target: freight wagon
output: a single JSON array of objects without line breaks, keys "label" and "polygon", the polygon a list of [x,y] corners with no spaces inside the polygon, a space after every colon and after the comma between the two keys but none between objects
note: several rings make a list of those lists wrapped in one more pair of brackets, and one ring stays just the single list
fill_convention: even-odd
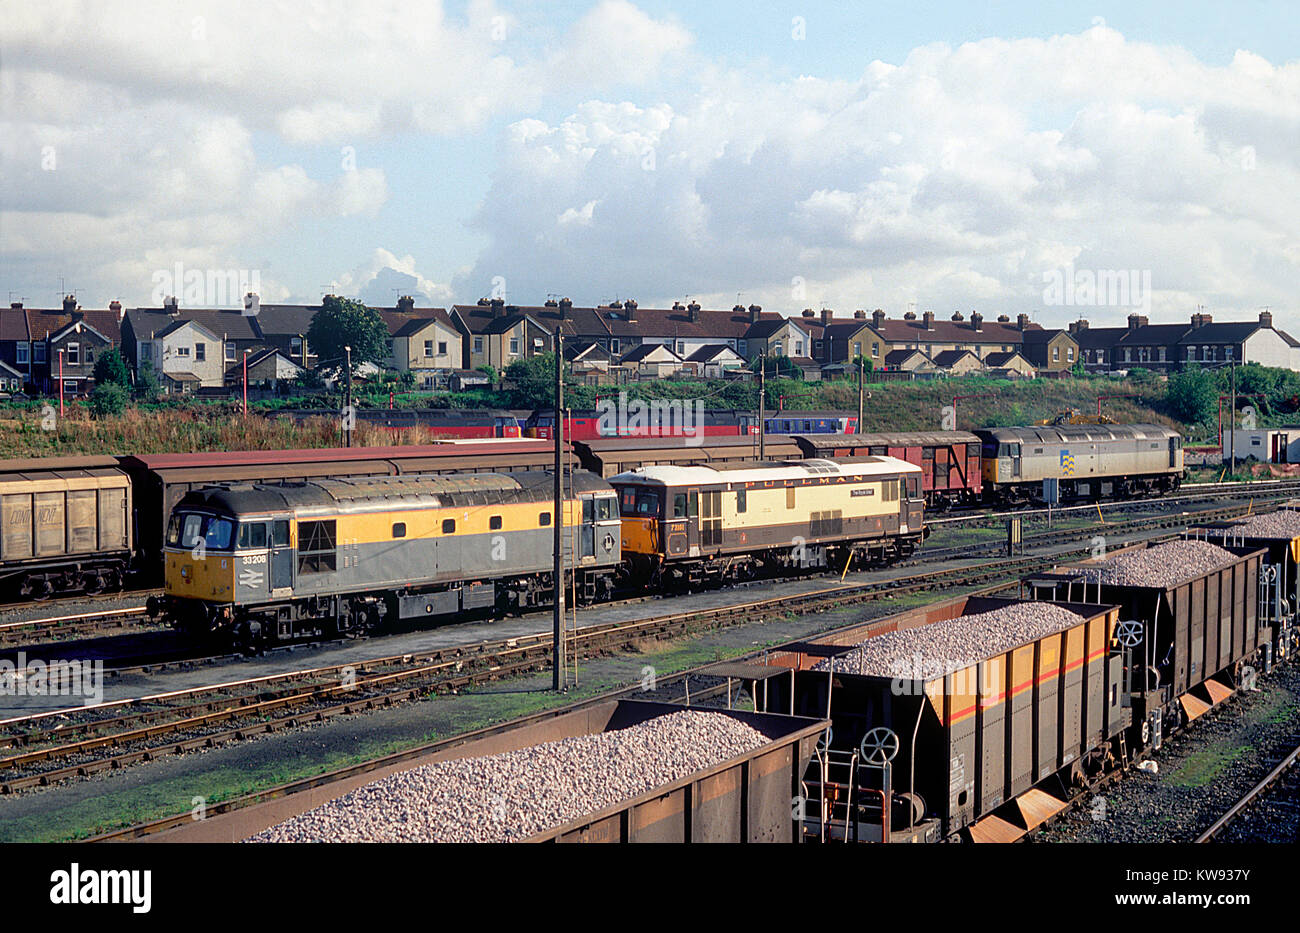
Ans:
[{"label": "freight wagon", "polygon": [[[572,446],[576,457],[582,468],[607,478],[626,472],[657,465],[695,466],[702,465],[753,464],[760,460],[758,436],[707,437],[697,444],[690,438],[604,438],[573,441]],[[764,459],[771,461],[799,460],[803,456],[794,438],[775,436],[766,439],[763,447]]]},{"label": "freight wagon", "polygon": [[[371,424],[397,432],[418,427],[426,428],[436,436],[450,438],[506,438],[522,436],[518,418],[509,411],[484,409],[364,409],[356,408],[356,422]],[[339,423],[340,411],[325,409],[282,409],[267,414],[274,418],[290,418],[297,421],[303,421],[309,418],[320,418]]]},{"label": "freight wagon", "polygon": [[[1166,584],[1111,583],[1097,577],[1102,564],[1162,546],[1146,543],[1115,550],[1103,558],[1094,558],[1029,576],[1023,585],[1034,598],[1091,601],[1120,607],[1121,626],[1117,637],[1125,649],[1128,686],[1135,724],[1140,724],[1139,744],[1159,747],[1163,735],[1196,718],[1232,694],[1241,682],[1244,668],[1253,664],[1273,641],[1273,626],[1262,599],[1260,577],[1267,551],[1257,548],[1228,546],[1225,562],[1209,570],[1173,574],[1177,581]],[[1169,563],[1167,550],[1154,562]]]},{"label": "freight wagon", "polygon": [[80,591],[92,594],[121,587],[131,563],[133,547],[131,523],[132,497],[129,479],[112,457],[74,457],[0,461],[0,590],[6,598],[45,598],[51,595]]},{"label": "freight wagon", "polygon": [[927,508],[942,512],[950,508],[976,506],[982,499],[981,439],[970,432],[936,431],[857,434],[827,434],[795,435],[793,439],[804,457],[838,459],[871,456],[891,456],[921,467],[922,488]]},{"label": "freight wagon", "polygon": [[764,708],[802,715],[829,715],[833,727],[829,746],[823,745],[805,777],[805,829],[814,838],[867,842],[933,842],[961,835],[981,842],[1013,839],[1066,805],[1067,789],[1117,763],[1117,740],[1131,721],[1122,696],[1122,660],[1110,641],[1119,610],[1093,604],[1057,603],[1058,608],[1077,614],[1077,621],[1040,638],[1014,639],[1009,647],[987,654],[976,662],[931,668],[918,658],[888,676],[813,668],[848,654],[858,643],[893,632],[924,630],[947,621],[1032,603],[987,597],[959,597],[810,640],[781,646],[767,656],[764,664],[790,674],[770,676],[762,693]]},{"label": "freight wagon", "polygon": [[[798,797],[800,780],[827,723],[822,719],[709,708],[708,712],[729,717],[761,731],[768,740],[749,752],[651,788],[615,805],[603,807],[531,835],[527,842],[662,842],[798,843],[803,836],[790,801]],[[517,725],[490,728],[466,735],[460,743],[400,759],[383,767],[185,824],[146,839],[151,842],[238,842],[382,778],[417,767],[446,761],[494,755],[568,738],[632,727],[691,707],[635,700],[610,699],[561,712],[538,714]]]}]

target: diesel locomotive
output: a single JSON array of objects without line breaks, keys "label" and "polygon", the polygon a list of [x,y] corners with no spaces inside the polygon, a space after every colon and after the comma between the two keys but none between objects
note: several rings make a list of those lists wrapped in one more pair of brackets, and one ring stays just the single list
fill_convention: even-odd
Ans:
[{"label": "diesel locomotive", "polygon": [[[218,635],[247,646],[317,635],[363,634],[385,619],[442,619],[473,611],[504,613],[546,602],[552,589],[553,543],[553,472],[530,472],[333,479],[280,485],[242,484],[211,487],[187,493],[172,511],[166,539],[165,595],[150,600],[150,614],[164,616],[175,628],[195,636]],[[579,601],[608,597],[620,557],[620,521],[612,488],[591,474],[576,470],[567,480],[564,507],[565,566],[573,569],[573,586]]]}]

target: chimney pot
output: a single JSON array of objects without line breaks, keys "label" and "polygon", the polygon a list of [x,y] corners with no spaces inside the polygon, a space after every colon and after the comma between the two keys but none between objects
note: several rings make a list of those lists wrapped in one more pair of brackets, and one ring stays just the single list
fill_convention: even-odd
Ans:
[{"label": "chimney pot", "polygon": [[490,306],[492,310],[494,318],[505,316],[505,299],[495,298],[490,300]]},{"label": "chimney pot", "polygon": [[748,309],[749,313],[749,318],[751,323],[759,321],[761,313],[761,306],[755,304],[751,304]]},{"label": "chimney pot", "polygon": [[179,314],[178,298],[175,296],[167,296],[164,301],[164,308],[168,314]]},{"label": "chimney pot", "polygon": [[982,332],[983,315],[978,312],[972,311],[970,318],[974,332]]},{"label": "chimney pot", "polygon": [[23,307],[23,301],[11,301],[11,309],[16,310],[21,310]]},{"label": "chimney pot", "polygon": [[629,299],[624,302],[624,307],[627,319],[630,322],[635,322],[638,305],[638,301],[631,299]]},{"label": "chimney pot", "polygon": [[64,297],[62,303],[64,313],[71,313],[75,311],[77,307],[77,302],[74,295],[69,294]]},{"label": "chimney pot", "polygon": [[[856,320],[865,320],[867,316],[865,310],[861,309],[855,310],[853,315]],[[877,312],[875,313],[883,316],[883,312]],[[875,314],[873,314],[873,321],[875,318]]]},{"label": "chimney pot", "polygon": [[671,310],[676,311],[681,311],[686,309],[679,301],[674,301]]},{"label": "chimney pot", "polygon": [[1088,320],[1080,318],[1076,321],[1069,324],[1068,328],[1068,332],[1073,334],[1088,330]]},{"label": "chimney pot", "polygon": [[696,302],[690,302],[687,307],[688,315],[690,322],[699,322],[701,306]]},{"label": "chimney pot", "polygon": [[926,331],[934,331],[934,323],[935,315],[933,311],[927,311],[923,313],[923,320]]},{"label": "chimney pot", "polygon": [[260,312],[260,299],[257,293],[248,292],[244,297],[243,310],[243,316],[250,317],[256,317]]},{"label": "chimney pot", "polygon": [[397,310],[400,312],[411,312],[414,308],[414,298],[411,296],[400,296],[397,305]]},{"label": "chimney pot", "polygon": [[904,319],[910,321],[915,320],[917,316],[915,313],[916,312],[908,311],[904,313]]},{"label": "chimney pot", "polygon": [[109,310],[120,313],[122,311],[122,307],[121,302],[117,300],[114,300],[109,303]]},{"label": "chimney pot", "polygon": [[1029,326],[1029,315],[1022,313],[1017,315],[1017,325],[1019,330],[1024,331]]},{"label": "chimney pot", "polygon": [[824,327],[829,325],[832,319],[833,313],[832,309],[826,308],[821,309],[821,322]]},{"label": "chimney pot", "polygon": [[487,307],[490,305],[489,298],[483,297],[478,300],[476,304],[480,307]]},{"label": "chimney pot", "polygon": [[544,303],[544,307],[553,308],[558,307],[558,302],[553,299],[547,299]]},{"label": "chimney pot", "polygon": [[816,313],[811,308],[807,308],[802,311],[802,317],[807,319],[811,319],[816,317]]},{"label": "chimney pot", "polygon": [[[873,325],[878,328],[882,326],[886,318],[886,314],[883,310],[877,309],[872,314]],[[856,311],[854,317],[861,319],[866,319],[866,311]]]},{"label": "chimney pot", "polygon": [[965,320],[964,315],[959,311],[955,311],[951,317],[952,322],[961,322]]},{"label": "chimney pot", "polygon": [[1010,319],[1008,315],[1004,314],[999,314],[996,320],[1000,323],[1009,323]]},{"label": "chimney pot", "polygon": [[733,313],[744,313],[746,309],[743,305],[739,304],[735,304],[732,309]]},{"label": "chimney pot", "polygon": [[1261,311],[1259,315],[1259,322],[1263,327],[1272,328],[1272,314],[1268,311]]}]

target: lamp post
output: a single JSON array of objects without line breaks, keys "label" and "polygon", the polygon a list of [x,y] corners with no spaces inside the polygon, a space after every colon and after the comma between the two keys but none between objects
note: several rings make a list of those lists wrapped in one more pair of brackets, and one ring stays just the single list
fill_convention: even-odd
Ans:
[{"label": "lamp post", "polygon": [[64,389],[63,370],[64,348],[58,349],[59,361],[59,395],[60,405],[59,410],[60,420],[62,420],[64,413]]},{"label": "lamp post", "polygon": [[243,352],[243,356],[242,360],[243,366],[243,414],[246,418],[248,411],[248,375],[247,366],[249,350],[246,348]]},{"label": "lamp post", "polygon": [[350,448],[352,437],[352,420],[354,416],[352,409],[352,385],[350,356],[351,352],[350,346],[345,346],[346,387],[345,432],[346,441],[345,446]]},{"label": "lamp post", "polygon": [[554,386],[555,404],[553,428],[554,454],[553,501],[553,567],[554,583],[553,606],[553,690],[558,691],[563,687],[564,641],[562,629],[564,610],[563,559],[562,539],[563,521],[562,459],[564,431],[563,419],[562,337],[558,326],[553,334],[553,344],[555,356],[555,382]]}]

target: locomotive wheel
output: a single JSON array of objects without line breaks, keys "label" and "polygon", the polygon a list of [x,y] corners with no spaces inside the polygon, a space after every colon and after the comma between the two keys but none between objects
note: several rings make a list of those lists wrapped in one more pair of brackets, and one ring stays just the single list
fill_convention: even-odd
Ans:
[{"label": "locomotive wheel", "polygon": [[53,585],[47,577],[40,577],[36,578],[29,578],[26,588],[31,598],[36,601],[43,601],[49,598],[53,592]]}]

